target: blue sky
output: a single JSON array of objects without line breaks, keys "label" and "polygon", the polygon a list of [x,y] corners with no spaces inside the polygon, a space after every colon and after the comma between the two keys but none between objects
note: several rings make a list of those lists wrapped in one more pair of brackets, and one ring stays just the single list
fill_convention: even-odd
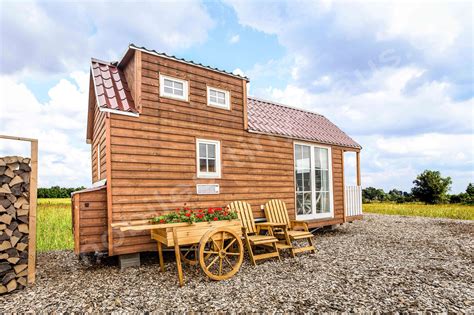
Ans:
[{"label": "blue sky", "polygon": [[[469,182],[474,182],[473,21],[473,7],[469,1],[393,1],[364,2],[360,1],[239,1],[229,0],[208,2],[188,1],[140,1],[137,5],[129,1],[110,2],[0,1],[0,90],[4,99],[0,105],[0,133],[40,138],[40,185],[86,186],[90,184],[90,151],[85,139],[89,61],[91,57],[115,61],[122,56],[129,42],[216,67],[245,74],[250,78],[250,94],[319,112],[333,121],[362,145],[362,177],[364,186],[410,190],[415,175],[426,169],[440,170],[442,174],[453,178],[453,192],[463,191]],[[24,146],[4,141],[0,146],[0,154],[26,150]],[[348,156],[347,168],[354,170],[354,159]]]}]

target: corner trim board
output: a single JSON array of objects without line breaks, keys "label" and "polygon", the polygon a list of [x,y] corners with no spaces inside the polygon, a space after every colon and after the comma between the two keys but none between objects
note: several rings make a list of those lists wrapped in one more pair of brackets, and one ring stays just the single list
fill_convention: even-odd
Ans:
[{"label": "corner trim board", "polygon": [[114,256],[113,243],[113,233],[111,224],[112,224],[112,210],[113,205],[112,200],[112,184],[111,175],[112,171],[111,156],[111,127],[110,120],[111,118],[109,113],[105,118],[106,130],[106,175],[107,181],[106,179],[107,193],[107,221],[108,243],[108,252],[110,256]]}]

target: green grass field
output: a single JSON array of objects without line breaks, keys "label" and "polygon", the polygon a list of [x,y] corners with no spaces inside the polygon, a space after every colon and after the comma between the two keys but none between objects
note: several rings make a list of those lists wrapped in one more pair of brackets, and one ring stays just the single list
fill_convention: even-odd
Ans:
[{"label": "green grass field", "polygon": [[403,204],[387,203],[373,203],[369,204],[363,204],[363,213],[372,213],[394,215],[417,216],[441,218],[459,219],[466,220],[474,220],[474,206],[455,204],[432,205],[428,205],[417,203],[407,203]]},{"label": "green grass field", "polygon": [[37,251],[44,251],[66,249],[73,249],[74,244],[72,230],[71,205],[70,199],[66,198],[62,199],[38,199],[37,220]]},{"label": "green grass field", "polygon": [[[73,238],[72,229],[71,206],[70,199],[66,198],[64,199],[39,199],[38,203],[37,232],[37,248],[39,252],[43,251],[67,249],[73,249]],[[456,219],[474,220],[474,206],[457,205],[428,205],[412,203],[403,204],[383,203],[363,204],[363,211],[366,213],[376,213],[380,214],[437,217]]]}]

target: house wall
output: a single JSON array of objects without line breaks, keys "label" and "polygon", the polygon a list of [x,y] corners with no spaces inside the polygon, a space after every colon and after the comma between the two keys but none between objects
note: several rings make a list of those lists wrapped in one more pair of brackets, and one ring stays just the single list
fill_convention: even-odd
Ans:
[{"label": "house wall", "polygon": [[[148,54],[142,52],[141,85],[141,112],[138,118],[115,114],[111,114],[110,128],[111,140],[111,183],[112,223],[150,218],[183,206],[185,202],[191,208],[224,206],[234,200],[248,201],[252,206],[255,217],[264,217],[259,206],[273,198],[282,199],[287,205],[290,217],[294,218],[295,202],[293,146],[293,139],[250,133],[244,130],[244,93],[242,80]],[[222,165],[222,179],[196,179],[196,138],[221,141]],[[150,240],[149,232],[123,232],[113,229],[113,255],[142,251],[155,250],[156,244]],[[190,102],[178,101],[159,97],[159,73],[189,80]],[[334,146],[332,152],[334,186],[335,220],[325,220],[326,224],[342,222],[343,211],[342,186],[342,150]],[[231,111],[207,106],[206,85],[231,91]],[[196,195],[196,184],[220,183],[220,195]],[[316,226],[322,223],[315,221],[310,224]]]},{"label": "house wall", "polygon": [[82,253],[99,252],[107,251],[107,199],[105,186],[104,188],[92,189],[88,189],[79,192],[75,192],[72,197],[72,203],[74,227],[75,249],[76,254]]},{"label": "house wall", "polygon": [[[94,116],[93,131],[91,147],[92,176],[93,183],[106,178],[106,151],[107,153],[106,144],[106,130],[105,123],[106,113],[99,111],[98,107],[94,105]],[[98,171],[98,146],[100,143],[100,177]]]}]

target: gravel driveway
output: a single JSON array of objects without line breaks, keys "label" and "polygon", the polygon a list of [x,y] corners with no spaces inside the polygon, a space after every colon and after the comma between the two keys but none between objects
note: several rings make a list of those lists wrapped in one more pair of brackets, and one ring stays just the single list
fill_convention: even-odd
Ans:
[{"label": "gravel driveway", "polygon": [[184,288],[178,288],[173,256],[168,257],[166,273],[159,273],[156,258],[149,259],[142,267],[121,272],[116,265],[108,264],[89,266],[80,263],[70,251],[51,252],[39,254],[37,284],[33,287],[10,295],[0,296],[0,311],[7,311],[113,311],[183,311],[187,310],[202,311],[330,311],[402,311],[423,310],[439,312],[448,311],[474,313],[474,222],[399,216],[366,215],[364,220],[340,227],[336,230],[317,233],[316,238],[318,252],[314,254],[301,254],[294,260],[287,256],[281,261],[264,261],[254,268],[247,259],[239,273],[231,280],[219,282],[209,281],[199,269],[187,266],[184,270],[187,283]]}]

